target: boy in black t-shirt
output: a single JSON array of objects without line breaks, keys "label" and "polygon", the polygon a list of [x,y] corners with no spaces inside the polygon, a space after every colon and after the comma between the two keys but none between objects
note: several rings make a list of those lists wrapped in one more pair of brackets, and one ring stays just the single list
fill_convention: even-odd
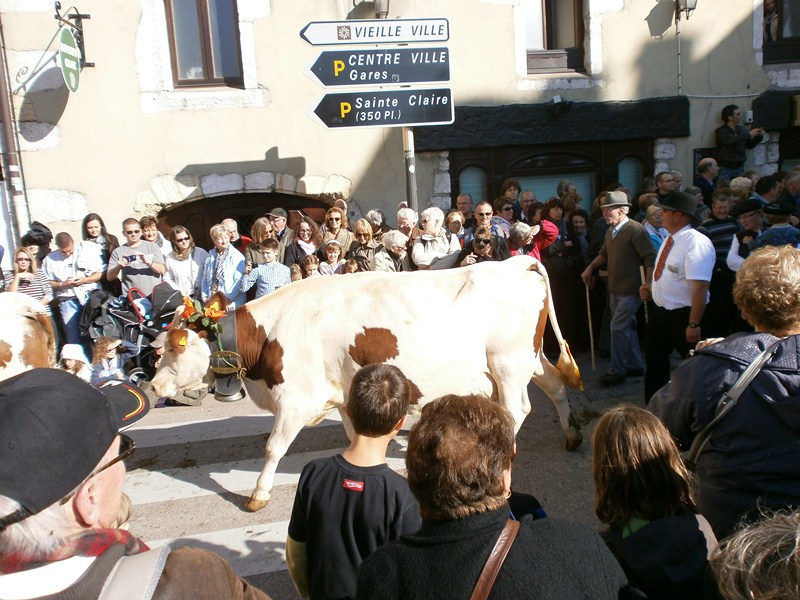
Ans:
[{"label": "boy in black t-shirt", "polygon": [[403,535],[414,533],[421,525],[417,503],[403,477],[392,471],[386,463],[387,446],[403,425],[409,404],[410,390],[408,381],[399,369],[391,365],[378,364],[365,366],[354,376],[345,411],[352,422],[354,432],[350,447],[342,454],[312,461],[305,466],[300,477],[288,531],[286,547],[286,563],[300,596],[314,599],[355,598],[357,573],[362,561],[380,546]]}]

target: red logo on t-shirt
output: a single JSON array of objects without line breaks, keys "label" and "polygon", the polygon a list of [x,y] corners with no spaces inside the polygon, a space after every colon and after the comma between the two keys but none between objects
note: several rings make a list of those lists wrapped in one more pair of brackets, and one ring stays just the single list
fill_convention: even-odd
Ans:
[{"label": "red logo on t-shirt", "polygon": [[347,479],[343,479],[343,487],[346,489],[360,492],[364,492],[364,482],[351,480]]}]

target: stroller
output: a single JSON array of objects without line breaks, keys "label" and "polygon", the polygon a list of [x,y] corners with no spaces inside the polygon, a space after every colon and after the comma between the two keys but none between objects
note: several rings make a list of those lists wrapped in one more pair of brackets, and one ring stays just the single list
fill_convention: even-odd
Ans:
[{"label": "stroller", "polygon": [[102,336],[114,337],[135,344],[139,349],[139,353],[130,360],[132,364],[128,370],[129,377],[135,382],[152,379],[155,373],[156,354],[150,344],[161,332],[168,329],[175,313],[183,304],[181,292],[162,282],[154,287],[152,294],[148,298],[138,288],[131,288],[126,296],[115,297],[108,292],[100,289],[92,291],[81,315],[80,322],[81,335],[90,337],[93,341]]}]

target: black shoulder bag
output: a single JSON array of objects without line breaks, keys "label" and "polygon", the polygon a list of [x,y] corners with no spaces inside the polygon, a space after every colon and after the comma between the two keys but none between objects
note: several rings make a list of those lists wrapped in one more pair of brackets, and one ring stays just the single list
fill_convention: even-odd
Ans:
[{"label": "black shoulder bag", "polygon": [[698,458],[708,442],[713,428],[738,402],[741,395],[767,362],[776,352],[783,339],[783,337],[772,344],[759,354],[740,376],[730,390],[723,393],[716,406],[714,418],[696,435],[690,449],[684,454],[684,462],[689,470],[694,472]]}]

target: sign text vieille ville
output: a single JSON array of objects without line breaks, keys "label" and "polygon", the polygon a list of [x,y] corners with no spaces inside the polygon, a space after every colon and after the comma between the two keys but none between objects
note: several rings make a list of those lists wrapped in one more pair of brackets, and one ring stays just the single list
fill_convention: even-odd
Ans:
[{"label": "sign text vieille ville", "polygon": [[[417,83],[436,83],[449,81],[449,49],[444,47],[422,49],[384,46],[374,50],[351,49],[347,50],[323,51],[308,69],[307,74],[325,87],[406,85]],[[446,88],[389,90],[375,89],[326,94],[313,110],[313,115],[329,128],[366,127],[401,127],[450,124],[454,121],[454,108],[450,89]],[[440,42],[449,40],[449,23],[447,19],[399,19],[395,20],[320,22],[310,22],[299,34],[311,45],[378,44],[398,44],[422,42]]]},{"label": "sign text vieille ville", "polygon": [[308,23],[300,32],[300,36],[312,45],[339,45],[393,43],[434,42],[446,42],[449,38],[449,23],[447,19],[416,19],[337,21],[321,21]]}]

